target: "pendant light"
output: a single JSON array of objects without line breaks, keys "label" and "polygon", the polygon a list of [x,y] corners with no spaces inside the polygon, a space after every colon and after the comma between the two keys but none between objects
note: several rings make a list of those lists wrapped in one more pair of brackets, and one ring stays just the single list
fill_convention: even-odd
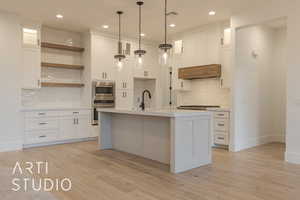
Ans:
[{"label": "pendant light", "polygon": [[167,15],[168,17],[167,10],[167,0],[165,0],[165,5],[164,16],[165,24],[163,25],[165,25],[164,29],[165,27],[164,43],[159,45],[159,49],[161,50],[161,64],[166,65],[168,64],[168,62],[170,51],[172,48],[173,47],[172,44],[168,44],[167,41]]},{"label": "pendant light", "polygon": [[139,6],[139,49],[134,51],[135,57],[136,55],[137,62],[137,66],[141,67],[143,64],[143,58],[142,56],[146,54],[146,51],[141,49],[141,36],[142,32],[141,34],[142,29],[141,14],[141,8],[144,3],[143,1],[137,1],[137,5]]},{"label": "pendant light", "polygon": [[124,13],[121,11],[117,11],[117,12],[119,19],[119,28],[118,43],[118,54],[113,57],[116,59],[116,63],[118,68],[122,68],[123,67],[123,63],[122,61],[127,57],[123,54],[122,49],[121,34],[121,15]]}]

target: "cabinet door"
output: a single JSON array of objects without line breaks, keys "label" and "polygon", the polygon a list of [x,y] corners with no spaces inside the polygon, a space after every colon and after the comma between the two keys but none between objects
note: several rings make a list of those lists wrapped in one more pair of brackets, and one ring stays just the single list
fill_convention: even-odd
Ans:
[{"label": "cabinet door", "polygon": [[77,131],[76,138],[87,138],[92,136],[91,128],[91,124],[90,117],[88,116],[80,116],[80,117],[75,120],[77,120],[76,123],[76,127]]},{"label": "cabinet door", "polygon": [[28,48],[23,48],[23,84],[22,88],[27,89],[36,89],[40,88],[41,70],[41,56],[40,49]]},{"label": "cabinet door", "polygon": [[60,131],[59,139],[61,140],[65,140],[72,139],[76,138],[77,133],[76,126],[76,119],[74,118],[64,118],[62,120],[61,118]]},{"label": "cabinet door", "polygon": [[115,70],[116,68],[114,56],[117,52],[117,40],[97,35],[92,35],[92,59],[91,57],[92,73],[93,79],[112,80],[114,80],[115,76]]},{"label": "cabinet door", "polygon": [[38,25],[34,26],[30,25],[24,25],[22,28],[22,47],[25,48],[32,48],[39,49],[40,47],[40,26]]},{"label": "cabinet door", "polygon": [[132,73],[133,75],[134,58],[127,58],[124,60],[124,64],[123,67],[117,69],[116,87],[117,91],[119,89],[123,90],[126,89],[132,89],[133,87],[133,80]]},{"label": "cabinet door", "polygon": [[221,87],[224,88],[231,88],[231,84],[232,62],[232,57],[231,59],[232,54],[232,50],[230,49],[222,49],[221,54],[221,62],[222,70],[221,83]]},{"label": "cabinet door", "polygon": [[116,108],[119,109],[132,109],[133,105],[133,92],[129,90],[117,90],[116,93]]}]

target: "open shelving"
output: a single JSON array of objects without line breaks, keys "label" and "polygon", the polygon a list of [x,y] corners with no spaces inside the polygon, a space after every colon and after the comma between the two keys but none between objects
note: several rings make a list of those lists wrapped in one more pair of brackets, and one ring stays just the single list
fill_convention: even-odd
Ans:
[{"label": "open shelving", "polygon": [[82,83],[71,83],[55,82],[42,82],[41,85],[43,87],[66,87],[79,88],[84,87],[84,84]]},{"label": "open shelving", "polygon": [[54,63],[42,62],[41,65],[43,67],[49,67],[53,68],[68,69],[79,70],[83,70],[84,68],[84,66],[82,65],[76,65],[62,64]]},{"label": "open shelving", "polygon": [[45,48],[49,48],[63,50],[77,52],[83,52],[84,50],[84,48],[80,47],[71,46],[59,44],[52,43],[46,42],[42,42],[41,45],[41,47]]}]

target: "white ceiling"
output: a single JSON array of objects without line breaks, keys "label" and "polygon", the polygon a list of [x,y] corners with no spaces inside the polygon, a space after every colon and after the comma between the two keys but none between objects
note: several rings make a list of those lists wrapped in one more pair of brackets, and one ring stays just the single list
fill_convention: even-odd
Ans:
[{"label": "white ceiling", "polygon": [[[16,13],[27,18],[34,20],[39,20],[45,25],[53,27],[77,31],[85,31],[91,28],[99,28],[101,31],[113,33],[117,33],[117,17],[115,13],[118,9],[124,11],[123,24],[124,35],[132,37],[137,37],[138,26],[137,26],[138,8],[136,4],[136,0],[0,0],[0,9],[3,10]],[[176,11],[180,15],[170,17],[169,22],[178,25],[174,28],[170,28],[170,34],[184,31],[198,26],[216,21],[229,19],[233,14],[244,11],[249,8],[256,7],[263,3],[269,3],[273,0],[182,0],[168,0],[169,6],[168,11]],[[145,4],[143,7],[143,32],[146,33],[146,38],[150,40],[161,41],[163,34],[163,0],[144,0]],[[65,16],[62,20],[57,20],[55,15],[59,13]],[[208,13],[210,10],[214,10],[218,13],[214,16],[209,16]],[[104,24],[108,24],[110,27],[107,31],[100,27]]]}]

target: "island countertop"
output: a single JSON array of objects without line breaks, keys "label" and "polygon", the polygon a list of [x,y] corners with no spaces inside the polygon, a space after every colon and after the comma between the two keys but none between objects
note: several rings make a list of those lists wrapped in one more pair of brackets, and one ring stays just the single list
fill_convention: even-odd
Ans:
[{"label": "island countertop", "polygon": [[138,115],[149,116],[168,117],[186,117],[190,116],[211,115],[211,111],[198,111],[186,110],[172,109],[168,109],[148,110],[142,111],[138,110],[120,109],[110,108],[98,108],[97,110],[98,112],[111,113],[125,114]]}]

